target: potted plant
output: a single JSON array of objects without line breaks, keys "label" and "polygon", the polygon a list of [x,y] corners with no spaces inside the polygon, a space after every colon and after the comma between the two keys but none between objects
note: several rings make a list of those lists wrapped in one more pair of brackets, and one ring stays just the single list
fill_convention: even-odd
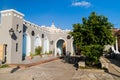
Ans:
[{"label": "potted plant", "polygon": [[49,54],[47,55],[52,56],[52,51],[49,51]]},{"label": "potted plant", "polygon": [[32,58],[33,60],[34,54],[30,52],[30,56],[27,57],[31,60]]},{"label": "potted plant", "polygon": [[40,55],[38,56],[42,57],[41,51],[42,53],[42,47],[41,46],[37,46],[35,49],[35,55]]}]

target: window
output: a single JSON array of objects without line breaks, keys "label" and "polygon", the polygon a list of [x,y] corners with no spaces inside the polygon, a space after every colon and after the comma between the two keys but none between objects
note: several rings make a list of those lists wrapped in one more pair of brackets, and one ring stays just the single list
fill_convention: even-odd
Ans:
[{"label": "window", "polygon": [[16,43],[16,53],[18,50],[18,43]]},{"label": "window", "polygon": [[17,32],[19,28],[19,24],[17,24],[16,29]]},{"label": "window", "polygon": [[44,34],[42,34],[42,38],[44,38]]},{"label": "window", "polygon": [[35,34],[34,30],[33,32],[32,30],[31,35],[34,36]]},{"label": "window", "polygon": [[67,39],[70,39],[72,37],[69,35],[68,34]]}]

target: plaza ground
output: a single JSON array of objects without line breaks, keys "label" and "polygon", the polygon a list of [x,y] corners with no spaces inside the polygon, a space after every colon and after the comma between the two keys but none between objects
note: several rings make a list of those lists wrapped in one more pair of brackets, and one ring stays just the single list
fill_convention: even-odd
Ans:
[{"label": "plaza ground", "polygon": [[[76,70],[76,68],[72,65],[74,64],[70,64],[66,63],[61,59],[56,59],[54,60],[49,62],[49,61],[44,63],[44,62],[41,64],[38,63],[37,65],[26,68],[19,69],[12,73],[8,72],[10,71],[7,72],[7,70],[5,72],[5,69],[2,71],[2,69],[0,69],[0,80],[120,80],[120,74],[118,71],[116,74],[116,70],[115,70],[112,65],[110,68],[111,72],[105,72],[102,70],[86,69],[80,69]],[[9,69],[7,68],[6,69]]]}]

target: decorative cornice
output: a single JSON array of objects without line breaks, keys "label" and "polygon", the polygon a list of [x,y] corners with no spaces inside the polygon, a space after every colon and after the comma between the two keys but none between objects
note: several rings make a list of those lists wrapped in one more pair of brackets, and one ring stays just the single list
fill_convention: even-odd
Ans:
[{"label": "decorative cornice", "polygon": [[25,15],[13,9],[8,9],[10,10],[2,10],[1,13],[13,12],[14,12],[22,16],[23,16]]}]

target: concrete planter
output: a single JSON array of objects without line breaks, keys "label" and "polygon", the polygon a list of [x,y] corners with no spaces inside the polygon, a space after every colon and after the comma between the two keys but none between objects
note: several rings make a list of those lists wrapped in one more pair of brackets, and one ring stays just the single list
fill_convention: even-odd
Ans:
[{"label": "concrete planter", "polygon": [[30,60],[34,58],[31,56],[26,56],[25,59]]},{"label": "concrete planter", "polygon": [[48,54],[49,57],[53,56],[53,54]]},{"label": "concrete planter", "polygon": [[78,63],[79,67],[81,67],[85,68],[85,61],[81,61]]},{"label": "concrete planter", "polygon": [[43,53],[42,57],[48,57],[48,55],[44,54]]}]

